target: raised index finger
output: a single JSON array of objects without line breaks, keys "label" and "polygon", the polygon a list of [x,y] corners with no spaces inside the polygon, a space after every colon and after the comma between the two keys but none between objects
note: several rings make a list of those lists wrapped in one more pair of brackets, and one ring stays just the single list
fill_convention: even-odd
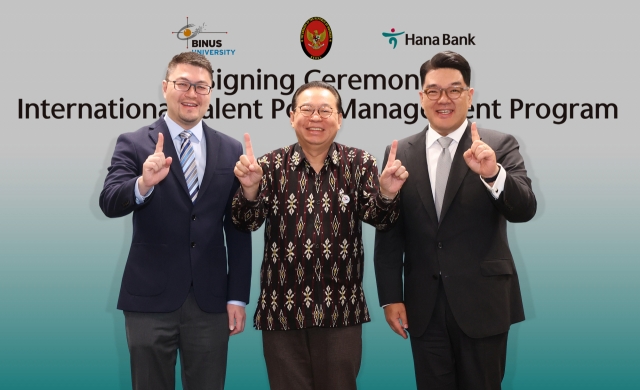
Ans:
[{"label": "raised index finger", "polygon": [[158,136],[158,141],[156,145],[155,152],[156,153],[163,153],[164,137],[162,133],[159,133]]},{"label": "raised index finger", "polygon": [[253,150],[249,134],[247,133],[244,134],[245,144],[245,153],[253,162],[254,158],[255,160]]},{"label": "raised index finger", "polygon": [[397,140],[394,140],[391,145],[391,146],[387,162],[387,166],[393,165],[396,159],[397,146],[398,142]]},{"label": "raised index finger", "polygon": [[477,130],[476,124],[474,121],[471,125],[471,132],[472,142],[479,141],[480,139],[480,137]]}]

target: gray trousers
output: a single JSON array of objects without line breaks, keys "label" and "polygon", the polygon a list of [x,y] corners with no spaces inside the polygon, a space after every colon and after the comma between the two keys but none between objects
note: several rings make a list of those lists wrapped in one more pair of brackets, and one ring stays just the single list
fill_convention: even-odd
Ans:
[{"label": "gray trousers", "polygon": [[262,331],[264,353],[271,390],[356,390],[356,378],[360,369],[362,353],[362,325],[335,328],[320,328],[316,327],[298,330],[274,331]]},{"label": "gray trousers", "polygon": [[207,313],[200,310],[191,291],[182,307],[171,313],[156,313],[124,312],[127,341],[130,353],[133,390],[175,390],[175,368],[177,352],[180,349],[180,361],[182,369],[182,384],[184,390],[202,390],[223,389],[225,380],[229,331],[227,313]]}]

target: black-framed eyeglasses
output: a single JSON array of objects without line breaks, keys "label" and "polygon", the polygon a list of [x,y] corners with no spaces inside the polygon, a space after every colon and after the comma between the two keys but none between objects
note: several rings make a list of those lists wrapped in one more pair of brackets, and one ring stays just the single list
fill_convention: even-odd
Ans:
[{"label": "black-framed eyeglasses", "polygon": [[302,105],[297,108],[302,115],[306,117],[313,116],[314,112],[318,111],[318,115],[322,118],[327,118],[331,116],[333,112],[333,110],[330,106],[324,105],[318,108],[317,109],[311,106],[307,105]]},{"label": "black-framed eyeglasses", "polygon": [[467,91],[471,88],[467,87],[454,86],[446,88],[437,88],[433,87],[425,89],[423,92],[429,100],[439,100],[442,95],[443,90],[449,99],[453,100],[458,99],[461,95],[463,91]]},{"label": "black-framed eyeglasses", "polygon": [[179,91],[183,92],[187,92],[193,86],[196,93],[202,95],[206,95],[210,94],[212,87],[206,85],[198,84],[192,84],[185,81],[173,81],[168,79],[165,81],[174,83],[174,88]]}]

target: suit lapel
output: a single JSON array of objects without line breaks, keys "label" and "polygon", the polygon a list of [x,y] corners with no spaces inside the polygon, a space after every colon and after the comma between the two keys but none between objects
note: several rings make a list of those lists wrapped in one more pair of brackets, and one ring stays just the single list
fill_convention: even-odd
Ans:
[{"label": "suit lapel", "polygon": [[462,155],[470,148],[472,143],[470,135],[470,123],[466,129],[461,138],[454,157],[447,182],[441,213],[441,221],[443,220],[461,184],[469,169]]},{"label": "suit lapel", "polygon": [[216,169],[219,163],[219,159],[220,153],[219,148],[221,147],[220,136],[217,132],[209,127],[203,122],[203,133],[206,139],[206,166],[199,192],[199,197],[205,192],[213,178],[213,173]]},{"label": "suit lapel", "polygon": [[410,167],[411,178],[415,178],[415,186],[422,202],[431,220],[437,223],[438,220],[430,182],[426,157],[426,134],[428,126],[422,132],[418,134],[416,138],[409,142],[411,148],[405,152],[405,158],[407,162],[406,166]]},{"label": "suit lapel", "polygon": [[186,180],[183,173],[179,158],[170,133],[165,121],[162,117],[153,126],[150,130],[149,135],[155,145],[158,140],[158,134],[161,133],[164,135],[164,146],[163,151],[166,157],[172,157],[172,162],[170,172],[182,187],[185,193],[189,194],[187,187]]}]

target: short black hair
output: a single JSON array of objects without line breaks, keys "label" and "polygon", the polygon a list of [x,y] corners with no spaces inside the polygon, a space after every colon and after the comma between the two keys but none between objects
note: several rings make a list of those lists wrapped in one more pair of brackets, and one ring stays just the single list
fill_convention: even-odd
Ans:
[{"label": "short black hair", "polygon": [[299,87],[295,92],[292,97],[291,110],[294,111],[297,106],[297,99],[300,93],[307,89],[314,88],[319,88],[329,90],[333,94],[336,99],[338,114],[343,114],[342,103],[340,95],[336,88],[330,84],[325,82],[319,81],[311,81]]},{"label": "short black hair", "polygon": [[213,70],[210,62],[204,55],[193,52],[184,52],[176,55],[172,58],[167,67],[166,75],[164,80],[168,80],[170,73],[175,69],[178,64],[187,64],[202,68],[207,70],[213,81]]},{"label": "short black hair", "polygon": [[420,75],[422,86],[424,86],[426,75],[429,71],[444,68],[450,68],[458,70],[461,73],[466,86],[470,86],[471,70],[470,66],[466,59],[459,54],[452,51],[443,51],[435,55],[429,60],[422,64],[420,68]]}]

